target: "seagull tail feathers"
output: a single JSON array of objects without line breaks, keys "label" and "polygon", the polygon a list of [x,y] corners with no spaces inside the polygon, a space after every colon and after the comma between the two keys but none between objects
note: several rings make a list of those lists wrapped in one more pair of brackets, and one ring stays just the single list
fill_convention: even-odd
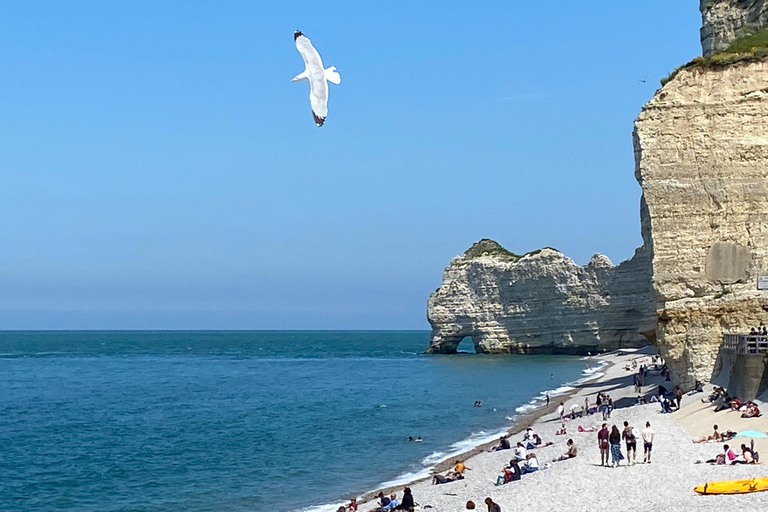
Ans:
[{"label": "seagull tail feathers", "polygon": [[341,83],[341,78],[340,74],[336,71],[336,67],[332,66],[324,70],[326,80],[337,85]]}]

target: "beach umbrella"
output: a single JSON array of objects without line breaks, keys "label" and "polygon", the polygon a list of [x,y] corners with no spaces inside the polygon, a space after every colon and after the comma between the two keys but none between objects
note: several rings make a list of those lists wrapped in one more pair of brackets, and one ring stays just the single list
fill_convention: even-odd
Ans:
[{"label": "beach umbrella", "polygon": [[736,434],[734,437],[738,437],[759,438],[764,438],[768,437],[765,433],[754,430],[746,430]]}]

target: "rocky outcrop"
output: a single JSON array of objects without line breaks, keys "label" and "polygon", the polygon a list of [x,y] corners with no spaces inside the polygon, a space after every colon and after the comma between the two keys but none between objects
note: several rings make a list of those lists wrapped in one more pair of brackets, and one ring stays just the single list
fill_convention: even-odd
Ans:
[{"label": "rocky outcrop", "polygon": [[731,42],[748,32],[753,32],[768,25],[768,0],[700,0],[700,6],[703,22],[701,30],[701,42],[704,56],[707,57],[727,49]]},{"label": "rocky outcrop", "polygon": [[[656,333],[656,343],[669,364],[674,380],[689,385],[696,378],[709,379],[724,332],[744,332],[768,319],[768,292],[757,290],[757,276],[768,274],[768,62],[741,62],[714,70],[696,66],[684,68],[645,105],[635,123],[634,141],[636,164],[635,175],[643,190],[641,221],[644,242],[651,255],[653,280],[659,318]],[[763,4],[759,2],[729,2],[733,4]]]},{"label": "rocky outcrop", "polygon": [[606,256],[595,254],[587,265],[581,267],[557,250],[547,248],[520,256],[510,253],[491,240],[481,240],[462,255],[454,258],[445,270],[442,284],[428,299],[428,319],[433,328],[428,352],[453,353],[464,337],[471,337],[477,353],[555,353],[584,354],[624,347],[637,347],[649,343],[640,331],[654,332],[656,320],[655,302],[651,293],[650,254],[640,248],[632,259],[615,267]]}]

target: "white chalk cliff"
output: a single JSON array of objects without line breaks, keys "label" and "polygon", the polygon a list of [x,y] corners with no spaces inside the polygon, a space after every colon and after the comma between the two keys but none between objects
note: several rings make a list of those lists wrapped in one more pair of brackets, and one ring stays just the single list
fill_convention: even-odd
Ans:
[{"label": "white chalk cliff", "polygon": [[462,255],[454,258],[444,272],[442,285],[429,297],[427,317],[433,328],[428,352],[453,353],[463,338],[470,337],[478,353],[553,353],[584,354],[624,347],[637,347],[648,343],[641,330],[653,330],[655,323],[655,303],[651,294],[649,254],[639,249],[634,257],[615,267],[606,256],[595,254],[587,265],[581,267],[557,250],[547,248],[521,256],[510,253],[493,241],[484,239],[474,245]]}]

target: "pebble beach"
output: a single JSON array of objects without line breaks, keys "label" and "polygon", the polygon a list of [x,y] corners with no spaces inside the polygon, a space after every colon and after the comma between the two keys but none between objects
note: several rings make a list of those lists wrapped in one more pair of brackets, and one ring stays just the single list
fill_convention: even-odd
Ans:
[{"label": "pebble beach", "polygon": [[[607,363],[603,376],[582,386],[566,398],[553,399],[548,408],[540,410],[532,425],[544,442],[554,442],[551,446],[534,450],[543,469],[504,485],[495,485],[497,477],[512,455],[512,450],[490,451],[486,446],[462,457],[468,469],[464,480],[433,486],[430,479],[410,483],[417,506],[416,510],[438,512],[466,510],[466,501],[473,500],[478,510],[486,510],[485,500],[488,496],[504,510],[521,510],[612,511],[617,509],[650,511],[677,510],[768,510],[768,492],[733,495],[699,495],[692,490],[697,485],[712,481],[740,479],[768,476],[766,464],[719,466],[703,463],[723,451],[723,443],[712,442],[696,444],[691,439],[710,434],[715,423],[722,432],[747,430],[768,431],[768,422],[764,417],[744,419],[738,412],[724,411],[715,413],[710,406],[700,402],[713,387],[706,385],[704,393],[683,396],[681,410],[662,415],[659,403],[638,404],[633,381],[633,371],[625,369],[633,360],[650,362],[651,350],[621,351],[598,356]],[[578,426],[599,428],[604,421],[599,413],[565,422],[567,435],[554,435],[562,425],[554,408],[563,401],[568,412],[572,403],[583,404],[587,395],[593,405],[598,392],[608,393],[614,399],[615,409],[606,423],[622,428],[624,420],[641,431],[648,421],[656,432],[651,464],[642,464],[642,439],[638,444],[639,451],[636,465],[628,466],[626,457],[617,468],[601,466],[596,432],[578,432]],[[566,451],[569,437],[578,448],[577,458],[556,462],[552,461]],[[657,375],[647,379],[641,391],[649,396],[664,379]],[[363,496],[360,511],[367,512],[376,508],[375,492]],[[522,432],[527,424],[522,422],[509,432],[512,445],[523,438]],[[755,449],[768,459],[768,444],[765,439],[755,440]],[[736,438],[729,443],[737,452],[742,443],[749,445],[750,438]],[[393,490],[401,497],[401,487]],[[627,455],[622,442],[622,452]]]}]

